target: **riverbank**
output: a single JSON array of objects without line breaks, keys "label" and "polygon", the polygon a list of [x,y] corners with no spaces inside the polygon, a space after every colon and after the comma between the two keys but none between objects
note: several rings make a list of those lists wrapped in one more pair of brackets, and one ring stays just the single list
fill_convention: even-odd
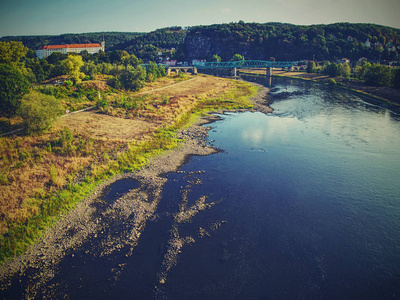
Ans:
[{"label": "riverbank", "polygon": [[[105,256],[123,249],[130,249],[126,255],[131,255],[149,219],[153,218],[162,193],[162,188],[166,181],[164,174],[178,171],[188,157],[195,155],[209,155],[219,151],[207,145],[205,141],[209,127],[202,126],[218,119],[216,115],[204,115],[189,127],[177,131],[175,138],[180,141],[178,148],[166,151],[162,154],[154,156],[149,162],[137,171],[117,175],[100,184],[86,200],[78,203],[74,209],[64,215],[52,226],[47,229],[42,237],[23,254],[8,261],[0,267],[0,275],[1,289],[6,290],[10,287],[16,275],[24,279],[24,284],[30,288],[25,294],[25,298],[34,297],[38,291],[44,289],[57,272],[57,266],[65,257],[69,255],[91,238],[101,236],[108,232],[113,232],[110,228],[117,223],[119,227],[125,228],[127,233],[124,237],[107,234],[102,245],[100,255]],[[118,196],[116,200],[108,202],[107,196],[113,185],[122,180],[138,183],[133,188]],[[261,111],[267,111],[266,98],[269,89],[260,87],[258,94],[252,98]],[[227,106],[216,108],[216,103],[212,103],[214,110],[221,113],[233,110]],[[247,91],[240,97],[251,96]]]},{"label": "riverbank", "polygon": [[[338,77],[333,77],[337,84],[335,87],[348,90],[357,94],[365,97],[369,97],[375,100],[394,106],[400,107],[400,90],[388,87],[380,87],[366,86],[363,82],[356,80],[351,80],[350,82],[346,82],[344,78]],[[290,72],[279,70],[274,70],[272,76],[283,77],[315,82],[328,85],[330,80],[332,79],[331,77],[324,75],[311,73],[301,72]],[[245,70],[242,74],[260,74],[265,75],[265,70],[258,70]]]},{"label": "riverbank", "polygon": [[[121,164],[122,159],[134,160],[128,166],[129,170],[141,169],[137,171],[115,175],[111,175],[119,170],[111,169],[115,164],[111,161],[103,167],[91,164],[90,170],[94,176],[92,181],[86,179],[69,185],[69,190],[60,189],[61,196],[67,198],[70,193],[72,198],[67,207],[75,207],[70,212],[64,211],[61,217],[53,216],[49,221],[55,218],[59,220],[46,230],[43,236],[24,253],[9,260],[0,267],[1,290],[5,290],[10,286],[14,276],[35,273],[26,279],[31,291],[29,296],[34,296],[34,291],[54,277],[55,266],[64,257],[80,246],[90,237],[101,235],[107,225],[121,219],[124,225],[130,228],[130,237],[122,243],[135,247],[147,220],[151,218],[157,206],[165,179],[162,174],[176,171],[190,155],[207,155],[218,151],[206,145],[205,140],[208,128],[202,127],[203,124],[215,121],[218,117],[206,114],[190,127],[179,131],[165,140],[161,140],[152,146],[145,146],[143,150],[146,154],[140,152],[132,158],[132,147],[121,154],[117,154],[115,161]],[[253,99],[267,110],[264,102],[268,89],[259,88],[259,93],[248,84],[230,80],[206,77],[221,88],[208,89],[204,86],[206,93],[189,96],[186,92],[198,93],[200,89],[193,89],[193,84],[201,87],[205,80],[193,81],[185,88],[181,85],[178,90],[168,91],[176,105],[182,95],[186,103],[189,97],[199,100],[196,105],[191,107],[172,122],[163,123],[175,130],[179,127],[185,127],[195,117],[210,111],[224,112],[242,108],[249,109],[252,105],[246,100],[249,96],[257,94]],[[78,135],[78,127],[85,123],[98,131],[91,131],[93,137],[105,141],[109,147],[121,145],[123,137],[146,143],[152,142],[147,137],[152,135],[151,131],[158,130],[154,124],[145,128],[139,126],[147,123],[142,120],[116,119],[115,126],[110,116],[98,114],[92,110],[61,119],[55,130],[68,126]],[[140,188],[130,191],[113,204],[104,208],[104,196],[114,183],[125,178],[139,183]],[[103,254],[110,253],[121,248],[121,240],[105,245]],[[93,119],[105,118],[111,129],[100,132],[101,126]],[[121,131],[127,125],[134,134],[125,136]],[[26,239],[25,235],[13,236],[14,239]],[[36,223],[41,231],[46,223]],[[30,235],[26,238],[34,238],[41,233],[36,231],[36,235]],[[32,229],[32,226],[18,227],[22,229]],[[165,135],[165,130],[172,130],[165,127],[160,134]],[[8,236],[3,234],[3,245]],[[117,241],[119,237],[109,237],[110,242],[113,238]],[[41,202],[55,200],[44,198]],[[127,123],[121,127],[120,121]],[[80,130],[88,130],[88,125]],[[136,146],[144,145],[136,141]],[[167,150],[177,146],[176,150]],[[142,130],[132,130],[135,128],[142,128]],[[162,156],[160,150],[165,152]],[[99,169],[104,171],[99,174]],[[87,199],[82,202],[82,197]],[[34,270],[40,270],[39,274]],[[135,162],[139,159],[140,163]],[[107,180],[99,185],[105,179]]]}]

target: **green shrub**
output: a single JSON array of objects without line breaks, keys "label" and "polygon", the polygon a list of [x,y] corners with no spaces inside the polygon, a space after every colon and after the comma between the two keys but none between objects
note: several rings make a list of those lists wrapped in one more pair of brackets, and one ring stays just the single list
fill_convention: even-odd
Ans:
[{"label": "green shrub", "polygon": [[17,113],[23,120],[23,122],[28,133],[39,132],[50,128],[54,120],[62,114],[64,110],[63,106],[60,101],[55,98],[54,96],[46,95],[36,92],[31,92],[23,97],[19,108]]},{"label": "green shrub", "polygon": [[168,95],[164,94],[162,96],[162,102],[165,106],[165,104],[169,104],[170,98]]},{"label": "green shrub", "polygon": [[331,78],[328,83],[328,84],[332,86],[337,85],[337,82],[332,78]]},{"label": "green shrub", "polygon": [[5,185],[9,183],[8,178],[9,177],[5,174],[0,174],[0,185]]},{"label": "green shrub", "polygon": [[66,86],[73,86],[73,82],[70,80],[65,80],[64,83]]},{"label": "green shrub", "polygon": [[97,100],[96,105],[97,108],[106,109],[107,109],[109,105],[108,101],[109,100],[105,97],[102,98]]}]

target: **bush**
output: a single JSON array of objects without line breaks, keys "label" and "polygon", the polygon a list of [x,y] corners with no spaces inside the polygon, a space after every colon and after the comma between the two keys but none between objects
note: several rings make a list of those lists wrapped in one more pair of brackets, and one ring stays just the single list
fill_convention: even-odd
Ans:
[{"label": "bush", "polygon": [[44,95],[40,93],[36,92],[31,92],[23,97],[19,108],[17,113],[22,119],[28,133],[39,132],[50,128],[53,122],[56,118],[62,114],[64,109],[60,101],[53,96],[49,95]]},{"label": "bush", "polygon": [[333,78],[329,80],[328,84],[332,86],[337,85],[337,83]]},{"label": "bush", "polygon": [[104,110],[108,108],[109,105],[108,100],[106,97],[104,97],[100,99],[96,102],[96,106],[99,110],[99,108],[104,109]]},{"label": "bush", "polygon": [[74,83],[70,80],[65,80],[64,83],[66,86],[72,86],[73,84]]}]

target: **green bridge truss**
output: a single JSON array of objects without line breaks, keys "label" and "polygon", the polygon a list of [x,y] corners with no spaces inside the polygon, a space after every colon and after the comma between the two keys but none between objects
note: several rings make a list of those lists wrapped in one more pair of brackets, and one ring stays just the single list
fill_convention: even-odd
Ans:
[{"label": "green bridge truss", "polygon": [[194,67],[201,69],[227,68],[269,68],[267,67],[278,68],[291,67],[299,63],[295,61],[273,61],[251,60],[246,60],[244,61],[221,62],[199,62],[194,64]]}]

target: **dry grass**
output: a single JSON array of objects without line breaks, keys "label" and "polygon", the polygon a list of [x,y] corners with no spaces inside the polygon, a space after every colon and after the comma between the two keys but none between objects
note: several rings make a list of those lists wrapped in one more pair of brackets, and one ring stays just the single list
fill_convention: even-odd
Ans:
[{"label": "dry grass", "polygon": [[127,119],[115,117],[99,113],[95,111],[87,111],[62,118],[55,124],[55,128],[60,129],[67,127],[71,130],[75,130],[81,134],[89,134],[92,138],[102,140],[108,140],[129,141],[141,137],[150,131],[156,130],[150,122],[138,119]]},{"label": "dry grass", "polygon": [[[133,144],[141,140],[150,139],[159,128],[164,128],[172,124],[184,116],[195,107],[196,103],[204,99],[217,98],[236,87],[236,82],[224,79],[198,75],[196,79],[183,84],[177,85],[151,93],[146,99],[143,107],[137,109],[134,113],[128,112],[123,117],[107,115],[94,111],[83,112],[67,116],[58,120],[51,131],[40,136],[6,137],[0,138],[0,234],[5,234],[10,223],[16,222],[20,223],[40,212],[41,199],[45,199],[53,191],[76,179],[76,175],[80,172],[96,172],[109,162],[110,158],[115,159],[120,152],[129,148],[129,144]],[[176,83],[176,78],[166,77],[146,87],[152,89]],[[62,141],[62,131],[67,128],[72,136],[70,142]],[[128,93],[129,97],[136,93]]]}]

